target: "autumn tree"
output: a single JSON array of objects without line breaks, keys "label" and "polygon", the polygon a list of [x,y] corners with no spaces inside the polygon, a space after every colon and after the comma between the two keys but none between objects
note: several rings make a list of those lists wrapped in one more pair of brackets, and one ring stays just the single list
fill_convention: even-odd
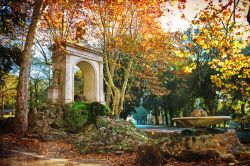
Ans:
[{"label": "autumn tree", "polygon": [[[135,76],[140,73],[135,70],[141,68],[143,62],[145,68],[151,68],[151,71],[155,70],[161,64],[151,63],[155,57],[156,53],[168,47],[170,45],[164,45],[167,41],[167,35],[163,33],[161,26],[159,23],[159,18],[162,14],[161,3],[160,1],[126,1],[122,2],[118,1],[105,1],[103,2],[95,3],[89,6],[87,13],[91,23],[93,26],[91,33],[93,37],[97,39],[104,53],[105,73],[106,74],[105,81],[107,85],[107,91],[106,100],[107,104],[112,103],[112,109],[115,115],[119,116],[122,110],[128,86]],[[121,78],[117,73],[121,71],[124,73]],[[156,80],[153,77],[148,79],[150,81]],[[161,56],[163,58],[166,53]],[[144,63],[145,59],[148,62]]]},{"label": "autumn tree", "polygon": [[[240,24],[238,20],[242,17],[242,11],[246,11],[246,2],[242,0],[242,4],[239,4],[239,6],[232,9],[228,8],[219,16],[221,17],[228,18],[228,23],[226,24],[220,21],[221,23],[219,27],[224,28],[225,32],[221,31],[220,33],[224,36],[224,40],[222,40],[221,45],[222,46],[219,52],[220,56],[215,58],[211,63],[211,67],[215,69],[218,73],[217,75],[211,76],[211,80],[217,87],[221,89],[221,93],[225,95],[230,94],[232,97],[232,104],[236,103],[240,106],[235,108],[235,112],[240,112],[240,117],[242,117],[237,119],[241,122],[242,127],[244,127],[246,117],[246,113],[247,101],[250,95],[249,90],[250,85],[249,68],[249,56],[244,55],[242,49],[245,48],[248,43],[248,40],[244,32],[249,31],[249,27],[243,24]],[[233,20],[229,19],[233,12],[235,16]],[[224,26],[226,25],[232,25],[230,26]]]},{"label": "autumn tree", "polygon": [[52,46],[55,48],[59,48],[64,49],[65,43],[70,41],[75,43],[79,42],[79,38],[81,38],[85,35],[86,18],[85,4],[83,0],[61,0],[56,3],[51,2],[44,13],[42,21],[40,31],[41,29],[41,34],[45,37],[40,39],[42,40],[46,37],[50,39],[52,42]]},{"label": "autumn tree", "polygon": [[[197,98],[203,98],[206,106],[206,110],[209,114],[214,115],[216,110],[217,110],[217,97],[216,90],[218,89],[212,82],[210,78],[212,74],[213,75],[216,74],[216,71],[210,67],[209,63],[214,57],[212,56],[217,56],[217,54],[213,55],[210,54],[209,49],[214,49],[210,46],[208,46],[207,50],[203,48],[204,46],[205,40],[204,43],[199,43],[198,44],[196,35],[199,35],[200,31],[200,29],[190,29],[185,32],[183,37],[183,41],[185,44],[184,48],[186,48],[182,51],[177,51],[177,56],[182,56],[186,57],[187,63],[185,64],[187,64],[183,69],[183,70],[186,74],[188,76],[187,79],[186,84],[190,91],[192,100],[194,100]],[[185,56],[185,54],[187,55],[189,56]],[[207,32],[209,32],[208,29]]]},{"label": "autumn tree", "polygon": [[[243,101],[248,97],[248,92],[247,90],[249,86],[248,81],[248,75],[249,57],[242,55],[242,48],[246,47],[247,41],[245,36],[244,38],[244,32],[248,30],[249,28],[240,22],[239,19],[244,16],[242,12],[246,11],[247,1],[235,1],[221,2],[217,4],[210,1],[205,9],[200,12],[192,22],[193,24],[193,33],[189,36],[185,37],[187,41],[191,38],[192,42],[187,42],[188,51],[189,57],[197,56],[195,60],[199,59],[200,63],[196,63],[193,67],[189,67],[190,71],[196,71],[202,63],[206,62],[207,67],[208,71],[213,71],[211,74],[211,81],[218,89],[223,94],[229,93],[237,90],[244,98],[238,99]],[[197,48],[203,56],[199,58],[197,54]],[[244,107],[246,106],[242,105],[242,111]],[[232,96],[236,93],[231,93]]]}]

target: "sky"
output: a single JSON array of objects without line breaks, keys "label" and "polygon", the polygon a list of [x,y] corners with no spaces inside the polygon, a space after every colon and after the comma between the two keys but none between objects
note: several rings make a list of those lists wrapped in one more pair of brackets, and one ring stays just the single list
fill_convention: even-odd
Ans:
[{"label": "sky", "polygon": [[[170,5],[168,6],[170,9],[171,10],[170,13],[165,13],[167,14],[163,17],[162,18],[162,23],[164,27],[166,30],[175,31],[182,31],[190,27],[190,23],[198,12],[206,7],[206,4],[202,2],[198,2],[202,0],[195,1],[193,0],[188,0],[186,4],[186,8],[182,12],[176,7],[170,7]],[[181,18],[182,13],[185,15],[185,19]]]},{"label": "sky", "polygon": [[[199,11],[204,9],[207,5],[207,1],[206,3],[205,0],[187,0],[186,7],[182,12],[179,11],[176,6],[174,7],[170,7],[170,5],[167,6],[171,9],[170,13],[166,13],[166,15],[165,16],[161,18],[162,23],[164,27],[164,29],[172,31],[172,32],[177,31],[181,31],[185,30],[190,27],[190,23],[199,12]],[[248,24],[246,18],[241,18],[241,20],[239,20],[245,24]],[[185,19],[182,19],[181,16],[183,14],[185,15]],[[229,1],[227,0],[223,0],[224,3],[226,3]],[[245,14],[244,12],[245,17],[247,14],[247,10]],[[214,0],[214,2],[218,1],[220,0]]]}]

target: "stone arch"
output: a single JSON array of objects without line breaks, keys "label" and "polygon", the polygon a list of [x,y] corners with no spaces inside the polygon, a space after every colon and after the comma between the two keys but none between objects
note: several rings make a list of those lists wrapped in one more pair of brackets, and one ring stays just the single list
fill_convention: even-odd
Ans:
[{"label": "stone arch", "polygon": [[73,67],[82,62],[86,62],[87,64],[91,65],[91,66],[94,71],[95,75],[99,72],[97,71],[98,69],[97,70],[94,63],[92,63],[94,62],[87,59],[78,58],[76,59],[75,60],[72,64],[73,64]]},{"label": "stone arch", "polygon": [[[67,50],[54,50],[52,57],[52,71],[56,71],[61,74],[53,74],[52,82],[52,86],[48,90],[48,100],[54,103],[60,102],[63,103],[70,103],[74,101],[74,68],[76,65],[85,73],[86,77],[84,81],[86,85],[85,90],[86,100],[89,102],[97,101],[103,103],[105,102],[103,84],[103,58],[101,53],[95,50],[85,46],[72,44],[67,42],[65,49]],[[61,79],[53,78],[57,76]]]}]

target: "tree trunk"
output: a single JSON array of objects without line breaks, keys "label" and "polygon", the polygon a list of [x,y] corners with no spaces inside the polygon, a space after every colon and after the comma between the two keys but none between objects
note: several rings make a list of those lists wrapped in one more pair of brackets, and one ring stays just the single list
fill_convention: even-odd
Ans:
[{"label": "tree trunk", "polygon": [[166,126],[169,126],[168,119],[168,112],[166,107],[164,107],[164,113]]},{"label": "tree trunk", "polygon": [[169,114],[170,122],[170,126],[174,126],[174,122],[173,122],[172,118],[174,118],[174,111],[172,107],[170,108],[169,109]]},{"label": "tree trunk", "polygon": [[216,112],[215,106],[214,106],[216,102],[217,101],[211,100],[205,100],[205,102],[204,100],[205,104],[207,107],[208,108],[207,113],[210,115],[215,116]]},{"label": "tree trunk", "polygon": [[119,113],[120,107],[119,109],[120,104],[121,94],[119,90],[120,89],[116,89],[114,92],[114,94],[112,106],[112,110],[117,118],[119,118],[120,112]]},{"label": "tree trunk", "polygon": [[247,16],[247,20],[250,26],[250,5],[249,8]]},{"label": "tree trunk", "polygon": [[1,97],[2,95],[2,110],[0,116],[3,116],[4,114],[4,108],[5,110],[4,106],[5,102],[4,104],[4,94],[2,93]]},{"label": "tree trunk", "polygon": [[123,83],[120,97],[120,100],[118,113],[121,114],[123,108],[123,104],[125,99],[125,95],[128,84],[128,82],[130,75],[132,67],[133,62],[133,58],[131,58],[129,62],[128,66],[126,70]]},{"label": "tree trunk", "polygon": [[[107,91],[105,99],[106,97],[106,105],[110,107],[112,95],[112,90],[110,86],[108,84],[107,87]],[[110,68],[110,74],[112,79],[113,79],[114,71],[114,65],[110,65],[109,70]]]},{"label": "tree trunk", "polygon": [[107,87],[107,91],[105,99],[106,99],[106,105],[110,107],[111,102],[112,90],[108,85]]},{"label": "tree trunk", "polygon": [[[247,116],[244,114],[246,114],[245,111],[245,104],[242,104],[241,107],[241,117]],[[243,130],[245,129],[245,123],[241,121],[240,123],[242,131]]]},{"label": "tree trunk", "polygon": [[159,125],[159,119],[157,113],[155,116],[155,125]]},{"label": "tree trunk", "polygon": [[108,85],[114,93],[112,107],[112,113],[115,115],[117,115],[116,110],[117,104],[118,106],[119,101],[116,100],[118,100],[118,96],[117,95],[119,94],[117,94],[119,90],[115,85],[113,81],[112,72],[111,74],[110,68],[108,64],[109,64],[108,57],[108,53],[104,51],[105,52],[104,55],[104,65],[106,73],[107,79],[107,83]]},{"label": "tree trunk", "polygon": [[32,85],[31,81],[29,81],[30,83],[29,87],[30,93],[29,107],[29,109],[33,109],[33,92]]},{"label": "tree trunk", "polygon": [[112,111],[117,118],[119,117],[122,111],[123,106],[124,98],[128,83],[128,79],[129,79],[132,67],[133,62],[133,58],[130,59],[128,66],[125,73],[123,84],[121,89],[118,89],[115,85],[113,81],[113,73],[111,73],[115,70],[112,70],[112,66],[111,68],[109,67],[111,66],[107,65],[113,63],[108,61],[107,53],[105,54],[104,55],[104,59],[106,72],[107,78],[107,82],[112,90],[114,94],[112,101]]},{"label": "tree trunk", "polygon": [[27,101],[28,85],[30,70],[32,60],[32,56],[34,43],[36,37],[38,24],[42,14],[45,8],[45,1],[43,0],[36,0],[34,4],[34,5],[31,24],[30,24],[23,52],[22,59],[20,67],[20,71],[19,76],[17,91],[15,118],[15,129],[17,134],[23,135],[27,132],[28,128],[28,118]]}]

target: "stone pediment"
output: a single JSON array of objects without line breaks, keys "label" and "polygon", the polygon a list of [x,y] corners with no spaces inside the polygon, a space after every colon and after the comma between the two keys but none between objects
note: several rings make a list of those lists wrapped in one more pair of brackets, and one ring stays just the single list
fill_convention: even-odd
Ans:
[{"label": "stone pediment", "polygon": [[65,50],[53,50],[53,52],[52,59],[58,57],[56,56],[67,55],[72,55],[80,57],[89,59],[90,60],[101,62],[103,61],[103,53],[100,51],[90,47],[91,46],[75,43],[71,42],[67,42],[64,47],[65,47]]}]

